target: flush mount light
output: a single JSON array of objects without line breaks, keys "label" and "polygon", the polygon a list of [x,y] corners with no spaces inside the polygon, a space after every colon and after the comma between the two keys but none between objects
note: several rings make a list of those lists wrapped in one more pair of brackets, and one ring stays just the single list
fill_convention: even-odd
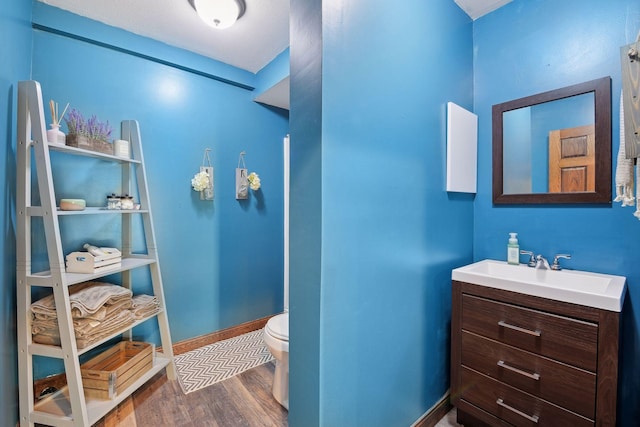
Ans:
[{"label": "flush mount light", "polygon": [[190,0],[190,2],[202,20],[207,24],[217,29],[223,29],[232,26],[244,13],[246,8],[244,0]]}]

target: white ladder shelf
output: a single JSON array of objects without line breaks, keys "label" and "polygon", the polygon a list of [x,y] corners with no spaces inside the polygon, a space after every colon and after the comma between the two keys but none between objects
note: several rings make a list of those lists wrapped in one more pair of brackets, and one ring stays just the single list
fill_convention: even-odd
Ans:
[{"label": "white ladder shelf", "polygon": [[[138,123],[132,119],[121,123],[122,138],[130,141],[133,157],[128,159],[58,144],[48,144],[46,137],[46,125],[40,84],[35,81],[23,81],[18,84],[18,118],[16,211],[17,287],[18,375],[19,380],[20,426],[32,426],[36,423],[54,426],[90,426],[98,421],[158,372],[165,368],[169,379],[176,379],[176,374],[154,231]],[[149,268],[153,291],[160,304],[160,312],[138,321],[85,348],[77,349],[70,307],[68,286],[120,272],[123,287],[132,288],[131,269]],[[121,334],[126,339],[131,339],[131,328],[156,317],[161,338],[162,352],[156,350],[153,367],[113,399],[104,400],[85,397],[81,375],[79,356]],[[57,151],[73,155],[86,156],[121,163],[122,193],[131,194],[132,185],[136,184],[141,206],[141,210],[111,210],[92,208],[81,211],[60,211],[56,205],[55,187],[53,182],[50,151]],[[122,263],[120,268],[98,274],[66,273],[59,223],[59,217],[69,215],[110,215],[121,214],[122,226]],[[61,346],[33,343],[31,333],[31,287],[52,287],[57,313]],[[35,402],[33,387],[33,355],[62,359],[67,381],[66,387]],[[31,272],[32,217],[41,217],[44,228],[49,271]],[[141,215],[146,246],[146,254],[134,254],[132,250],[132,217]],[[36,186],[40,197],[40,206],[32,206],[32,154],[35,161]]]}]

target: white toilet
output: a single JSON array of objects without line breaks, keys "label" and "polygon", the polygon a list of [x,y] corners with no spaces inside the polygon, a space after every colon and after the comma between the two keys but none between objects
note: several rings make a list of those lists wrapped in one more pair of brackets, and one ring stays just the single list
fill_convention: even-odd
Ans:
[{"label": "white toilet", "polygon": [[276,364],[272,389],[272,393],[274,397],[282,406],[288,410],[289,402],[289,313],[285,312],[269,319],[264,329],[264,341],[270,352],[276,360]]},{"label": "white toilet", "polygon": [[284,282],[284,313],[274,316],[268,320],[263,333],[263,339],[270,352],[276,360],[276,364],[272,388],[272,393],[274,397],[282,406],[288,410],[289,406],[289,314],[288,310],[289,304],[289,194],[289,151],[289,134],[283,139],[284,173]]}]

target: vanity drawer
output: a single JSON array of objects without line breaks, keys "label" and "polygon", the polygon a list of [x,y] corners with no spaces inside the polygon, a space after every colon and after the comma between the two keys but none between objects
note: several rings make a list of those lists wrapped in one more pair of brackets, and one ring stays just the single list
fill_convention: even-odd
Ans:
[{"label": "vanity drawer", "polygon": [[469,332],[462,331],[461,360],[462,364],[479,372],[531,394],[554,403],[588,418],[595,418],[596,382],[596,374],[577,368],[485,338]]},{"label": "vanity drawer", "polygon": [[461,368],[461,398],[470,403],[515,426],[529,427],[538,425],[543,426],[554,426],[581,427],[594,426],[594,421],[569,411],[481,374],[465,367]]},{"label": "vanity drawer", "polygon": [[597,324],[495,301],[465,294],[462,297],[462,329],[532,352],[585,369],[595,372],[597,367],[597,350],[598,328]]}]

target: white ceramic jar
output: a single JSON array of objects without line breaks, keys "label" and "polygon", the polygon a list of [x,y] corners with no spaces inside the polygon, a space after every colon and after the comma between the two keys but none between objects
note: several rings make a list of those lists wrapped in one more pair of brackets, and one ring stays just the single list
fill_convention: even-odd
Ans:
[{"label": "white ceramic jar", "polygon": [[129,141],[119,139],[114,141],[114,152],[115,156],[125,158],[130,158],[130,145]]}]

